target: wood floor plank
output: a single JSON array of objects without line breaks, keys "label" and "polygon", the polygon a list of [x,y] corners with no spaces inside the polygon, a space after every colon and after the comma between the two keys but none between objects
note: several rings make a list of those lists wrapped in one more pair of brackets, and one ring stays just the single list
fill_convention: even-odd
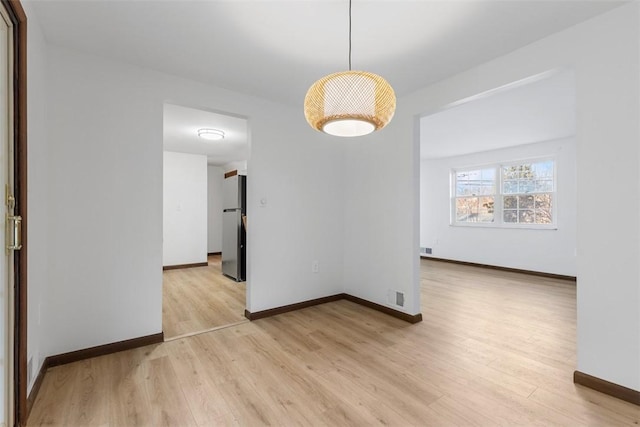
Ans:
[{"label": "wood floor plank", "polygon": [[[238,426],[293,425],[367,426],[371,425],[496,426],[528,425],[535,426],[620,426],[640,424],[640,410],[635,406],[572,383],[572,374],[575,369],[575,283],[526,275],[423,260],[421,264],[422,323],[410,324],[346,300],[337,301],[172,341],[54,368],[47,373],[27,425],[103,425],[116,426],[161,425]],[[185,272],[184,280],[193,290],[175,289],[177,297],[201,298],[211,281],[204,269]],[[196,326],[213,306],[198,300],[193,316],[167,309],[178,320],[174,330]],[[216,296],[227,304],[236,297]]]},{"label": "wood floor plank", "polygon": [[222,422],[234,424],[236,420],[229,406],[226,402],[218,386],[213,382],[208,374],[207,369],[193,351],[188,342],[183,339],[166,344],[172,365],[190,410],[196,422],[200,426],[214,425]]},{"label": "wood floor plank", "polygon": [[197,425],[184,396],[184,391],[180,385],[173,367],[169,356],[158,358],[147,362],[145,368],[146,368],[145,387],[149,399],[152,417],[151,418],[151,424],[155,426],[195,426]]},{"label": "wood floor plank", "polygon": [[52,425],[61,425],[65,422],[67,414],[71,409],[71,397],[75,385],[80,382],[77,378],[80,374],[80,368],[77,364],[54,367],[48,370],[45,378],[28,419],[29,425],[37,426]]},{"label": "wood floor plank", "polygon": [[246,304],[245,283],[235,281],[221,274],[221,255],[213,255],[208,257],[208,266],[169,270],[163,271],[163,331],[167,339],[190,333],[207,330],[216,327],[232,324],[245,319],[244,312]]},{"label": "wood floor plank", "polygon": [[143,426],[151,424],[150,401],[145,388],[145,373],[141,365],[144,361],[144,353],[140,351],[131,351],[115,354],[109,358],[111,363],[110,370],[110,375],[112,379],[110,389],[111,409],[109,419],[112,423],[118,421],[130,426]]},{"label": "wood floor plank", "polygon": [[223,391],[224,398],[231,407],[235,417],[240,425],[252,426],[253,425],[278,425],[279,411],[275,410],[280,408],[270,408],[261,397],[256,394],[252,385],[243,377],[236,377],[225,384]]},{"label": "wood floor plank", "polygon": [[[640,410],[637,406],[629,404],[630,409],[634,409],[635,417],[629,413],[625,413],[615,409],[601,408],[597,411],[592,410],[594,403],[589,401],[573,399],[570,394],[551,392],[539,387],[531,396],[531,400],[567,417],[568,419],[579,420],[579,423],[587,425],[638,425],[638,414]],[[635,406],[635,408],[630,407]]]},{"label": "wood floor plank", "polygon": [[76,378],[80,380],[73,388],[70,397],[72,410],[68,411],[65,424],[70,425],[108,425],[111,400],[109,397],[109,385],[110,379],[108,366],[109,360],[104,357],[98,357],[79,362],[79,372]]},{"label": "wood floor plank", "polygon": [[331,373],[318,377],[318,382],[328,388],[335,390],[339,393],[340,399],[336,399],[333,405],[321,414],[326,418],[328,425],[360,425],[364,426],[377,425],[411,425],[412,423],[396,410],[390,402],[381,401],[374,395],[370,393],[362,391],[361,386],[350,378],[341,376],[338,383],[335,382],[335,376]]},{"label": "wood floor plank", "polygon": [[496,421],[490,418],[485,416],[481,413],[447,395],[445,395],[428,406],[434,412],[438,414],[444,419],[443,423],[438,425],[449,426],[486,426],[497,425]]},{"label": "wood floor plank", "polygon": [[[274,352],[264,347],[270,344],[266,339],[254,341],[255,352],[244,353],[242,357],[244,366],[249,367],[240,373],[252,387],[254,392],[270,409],[278,420],[285,420],[292,425],[313,425],[319,423],[318,414],[326,409],[326,395],[313,379],[307,379],[298,374],[299,366],[288,359],[288,355],[281,351]],[[297,399],[301,395],[305,395],[309,398],[303,404]]]}]

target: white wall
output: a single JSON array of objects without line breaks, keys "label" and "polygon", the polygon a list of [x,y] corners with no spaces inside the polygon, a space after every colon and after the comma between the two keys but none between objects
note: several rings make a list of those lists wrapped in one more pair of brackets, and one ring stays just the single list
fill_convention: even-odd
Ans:
[{"label": "white wall", "polygon": [[[164,74],[50,46],[48,50],[48,110],[49,176],[49,294],[42,320],[46,330],[43,354],[50,355],[160,332],[162,328],[162,114],[164,101],[231,113],[248,118],[252,137],[251,179],[248,183],[249,224],[248,239],[248,310],[257,311],[342,292],[341,280],[343,253],[341,242],[344,218],[335,209],[343,204],[343,143],[328,140],[307,127],[301,110]],[[320,260],[320,273],[311,273],[311,261]],[[258,207],[257,200],[263,197],[269,199],[266,207]]]},{"label": "white wall", "polygon": [[43,354],[41,344],[43,336],[39,307],[45,301],[45,295],[48,291],[48,228],[50,224],[47,198],[48,190],[48,145],[45,125],[46,109],[46,89],[45,80],[48,69],[46,61],[45,42],[36,19],[31,12],[31,5],[27,2],[22,3],[29,20],[27,27],[27,78],[28,138],[27,142],[28,160],[27,180],[28,184],[27,217],[28,224],[27,235],[28,280],[27,285],[28,306],[27,323],[27,358],[33,358],[32,377],[27,389],[30,391],[46,353]]},{"label": "white wall", "polygon": [[[419,266],[418,248],[419,244],[419,196],[418,192],[419,172],[419,156],[418,145],[413,143],[414,124],[400,99],[395,116],[390,124],[383,130],[347,143],[344,216],[345,214],[345,255],[344,270],[345,292],[370,301],[412,314],[420,313]],[[394,290],[405,293],[405,306],[401,308],[389,303],[389,297]]]},{"label": "white wall", "polygon": [[[248,224],[247,246],[248,254],[248,307],[251,312],[343,292],[342,278],[344,218],[339,208],[344,204],[344,141],[337,141],[311,129],[307,124],[301,107],[278,109],[278,119],[270,123],[251,123],[252,133],[251,159],[248,164],[248,204],[247,208]],[[314,259],[319,262],[319,273],[312,273],[311,268]],[[268,131],[269,141],[259,136]]]},{"label": "white wall", "polygon": [[[371,296],[374,301],[381,301],[390,283],[415,289],[414,300],[419,295],[411,261],[418,257],[418,206],[412,204],[411,193],[418,201],[417,117],[438,111],[449,104],[503,85],[556,68],[573,69],[576,77],[577,109],[576,159],[577,171],[577,257],[578,297],[577,370],[640,391],[640,228],[637,219],[640,201],[639,104],[639,4],[634,2],[416,92],[400,99],[394,121],[374,139],[353,145],[347,160],[352,172],[347,174],[347,225],[356,229],[347,235],[345,246],[345,278],[353,293]],[[368,266],[367,260],[374,265],[375,273],[362,280],[351,270]],[[614,216],[622,202],[630,217],[623,220]],[[411,214],[412,208],[416,214],[416,222]],[[357,224],[359,214],[363,221]]]},{"label": "white wall", "polygon": [[167,266],[202,263],[207,261],[207,159],[205,155],[188,154],[164,151],[163,156],[163,266]]},{"label": "white wall", "polygon": [[[640,4],[634,2],[586,25],[572,35],[572,43],[576,51],[576,66],[581,71],[578,75],[578,144],[577,148],[578,200],[578,370],[597,377],[640,391],[640,256],[640,225],[637,220],[640,209],[640,129],[638,122],[640,115]],[[624,209],[616,209],[621,203]]]},{"label": "white wall", "polygon": [[[575,140],[571,138],[518,146],[509,148],[440,159],[425,160],[421,161],[421,213],[420,246],[432,248],[432,257],[572,276],[576,275],[576,165]],[[557,229],[525,229],[450,226],[450,172],[455,168],[534,158],[543,156],[555,157],[557,173],[556,179],[557,191],[554,201]]]},{"label": "white wall", "polygon": [[208,165],[207,170],[207,252],[211,253],[222,252],[222,183],[224,179],[224,172],[222,168],[210,165]]}]

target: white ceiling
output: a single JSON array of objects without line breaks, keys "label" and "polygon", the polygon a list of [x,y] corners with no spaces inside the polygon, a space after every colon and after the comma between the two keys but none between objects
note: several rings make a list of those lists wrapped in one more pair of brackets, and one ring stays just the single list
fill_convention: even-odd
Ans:
[{"label": "white ceiling", "polygon": [[[163,117],[163,150],[195,154],[203,154],[207,156],[208,164],[220,166],[233,161],[247,160],[249,153],[247,121],[245,119],[192,108],[165,103]],[[221,140],[205,140],[198,137],[197,130],[204,128],[211,128],[225,131],[225,138]]]},{"label": "white ceiling", "polygon": [[[202,1],[180,0],[71,0],[22,0],[30,3],[49,43],[86,52],[284,103],[301,108],[307,88],[321,76],[348,68],[348,0],[214,0]],[[400,96],[487,61],[621,5],[625,1],[605,0],[353,0],[353,68],[378,73],[388,80]],[[165,149],[169,150],[207,154],[210,164],[223,164],[248,157],[247,141],[241,142],[230,136],[218,145],[205,145],[192,133],[205,121],[224,120],[222,115],[167,104],[165,108]],[[205,125],[209,127],[231,129],[236,121],[226,123]]]},{"label": "white ceiling", "polygon": [[576,131],[575,104],[575,83],[573,73],[566,71],[550,73],[540,78],[533,78],[529,81],[515,83],[506,88],[499,88],[486,94],[481,94],[473,99],[431,115],[420,118],[420,128],[421,158],[426,159],[440,158],[485,151],[536,142],[552,140],[574,135]]},{"label": "white ceiling", "polygon": [[[335,0],[171,1],[125,1],[91,0],[79,1],[29,0],[49,42],[277,101],[301,107],[307,88],[322,75],[347,68],[347,0]],[[473,0],[422,1],[418,0],[353,0],[353,68],[375,72],[386,78],[400,96],[506,53],[620,5],[620,1],[574,0],[511,0],[507,1]]]}]

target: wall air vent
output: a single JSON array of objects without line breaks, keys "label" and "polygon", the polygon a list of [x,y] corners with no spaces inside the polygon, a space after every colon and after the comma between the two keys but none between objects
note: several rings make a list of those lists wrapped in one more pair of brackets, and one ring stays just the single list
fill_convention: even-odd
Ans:
[{"label": "wall air vent", "polygon": [[402,292],[396,291],[395,294],[396,295],[395,300],[395,304],[398,306],[403,307],[405,299],[404,298],[404,293]]}]

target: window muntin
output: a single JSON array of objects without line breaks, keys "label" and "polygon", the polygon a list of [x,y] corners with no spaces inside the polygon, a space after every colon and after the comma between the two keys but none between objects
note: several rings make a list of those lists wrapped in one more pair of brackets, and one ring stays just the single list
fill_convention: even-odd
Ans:
[{"label": "window muntin", "polygon": [[551,159],[495,165],[485,167],[453,171],[453,190],[452,223],[461,225],[477,223],[492,226],[547,227],[555,224],[554,212],[555,192],[555,161]]}]

